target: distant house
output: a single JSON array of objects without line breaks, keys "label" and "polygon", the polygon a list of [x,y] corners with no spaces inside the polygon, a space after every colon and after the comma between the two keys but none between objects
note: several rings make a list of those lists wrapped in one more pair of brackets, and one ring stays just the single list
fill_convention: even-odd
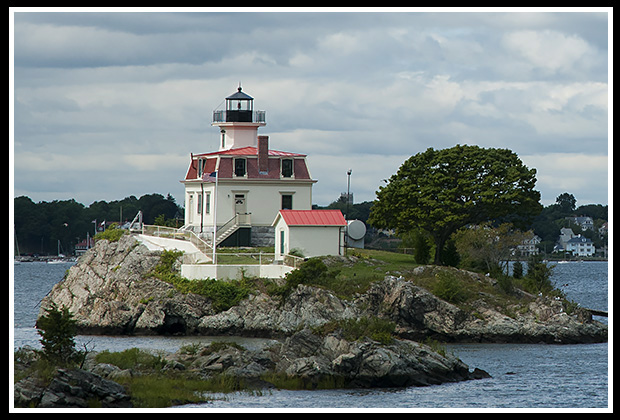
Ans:
[{"label": "distant house", "polygon": [[87,252],[86,251],[94,246],[95,242],[93,238],[91,237],[87,237],[89,238],[83,240],[75,245],[75,255],[79,257],[80,256]]},{"label": "distant house", "polygon": [[558,239],[558,241],[555,247],[554,248],[554,252],[562,252],[566,250],[567,250],[567,245],[568,241],[576,236],[572,230],[573,229],[567,228],[562,228],[560,231],[560,235]]},{"label": "distant house", "polygon": [[580,235],[577,235],[568,241],[566,248],[566,251],[571,252],[576,256],[591,256],[595,254],[595,247],[590,239]]},{"label": "distant house", "polygon": [[282,259],[284,255],[288,254],[293,250],[297,250],[305,257],[309,257],[325,255],[341,255],[344,244],[344,231],[347,223],[340,210],[280,210],[272,224],[275,231],[275,248],[276,260]]},{"label": "distant house", "polygon": [[541,238],[534,234],[532,237],[524,240],[517,248],[521,256],[527,256],[538,255],[539,251],[537,245],[541,242]]},{"label": "distant house", "polygon": [[573,223],[577,225],[583,230],[594,230],[594,223],[592,218],[588,216],[580,216],[576,217],[566,217],[566,219]]}]

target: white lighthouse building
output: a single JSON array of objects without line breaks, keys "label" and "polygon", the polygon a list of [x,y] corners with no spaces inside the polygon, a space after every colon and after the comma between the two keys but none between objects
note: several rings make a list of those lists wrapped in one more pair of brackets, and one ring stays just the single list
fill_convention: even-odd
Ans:
[{"label": "white lighthouse building", "polygon": [[316,181],[312,179],[304,154],[269,149],[269,136],[258,135],[258,128],[266,126],[265,111],[254,110],[254,99],[239,88],[236,92],[225,99],[225,109],[214,111],[212,125],[220,129],[219,150],[206,153],[192,154],[185,178],[181,181],[185,187],[185,228],[212,242],[215,230],[216,245],[241,246],[274,245],[274,228],[272,224],[280,210],[312,210],[312,186]]}]

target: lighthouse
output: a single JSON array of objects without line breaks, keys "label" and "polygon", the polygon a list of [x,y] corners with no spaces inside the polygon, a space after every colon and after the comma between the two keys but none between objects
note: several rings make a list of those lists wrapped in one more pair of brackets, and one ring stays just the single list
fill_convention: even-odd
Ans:
[{"label": "lighthouse", "polygon": [[220,151],[245,147],[257,147],[257,136],[258,128],[266,125],[265,118],[265,111],[255,111],[253,102],[254,98],[242,91],[242,87],[240,85],[235,93],[225,98],[225,110],[214,110],[212,125],[220,128]]},{"label": "lighthouse", "polygon": [[[189,165],[185,177],[181,182],[185,188],[185,221],[183,229],[189,230],[218,246],[263,246],[274,245],[274,227],[272,223],[280,210],[312,210],[312,187],[316,180],[312,179],[307,163],[305,154],[270,148],[270,136],[258,134],[258,129],[266,126],[265,111],[254,110],[254,99],[239,86],[236,92],[225,98],[225,107],[213,112],[212,126],[219,128],[219,150],[202,153],[191,153]],[[277,144],[285,144],[287,139],[277,139]]]}]

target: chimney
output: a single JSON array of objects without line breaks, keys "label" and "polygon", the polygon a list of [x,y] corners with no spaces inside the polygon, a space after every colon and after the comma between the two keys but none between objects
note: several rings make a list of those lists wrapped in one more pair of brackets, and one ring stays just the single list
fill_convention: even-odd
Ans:
[{"label": "chimney", "polygon": [[263,175],[267,174],[269,169],[268,162],[268,158],[269,136],[258,136],[258,166],[259,174]]}]

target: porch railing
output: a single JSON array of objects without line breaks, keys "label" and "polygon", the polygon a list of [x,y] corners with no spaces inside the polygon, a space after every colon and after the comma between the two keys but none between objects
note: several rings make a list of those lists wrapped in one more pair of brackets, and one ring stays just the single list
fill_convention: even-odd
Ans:
[{"label": "porch railing", "polygon": [[229,110],[231,111],[223,110],[213,110],[213,123],[232,122],[248,122],[264,124],[266,123],[266,111],[245,111]]}]

